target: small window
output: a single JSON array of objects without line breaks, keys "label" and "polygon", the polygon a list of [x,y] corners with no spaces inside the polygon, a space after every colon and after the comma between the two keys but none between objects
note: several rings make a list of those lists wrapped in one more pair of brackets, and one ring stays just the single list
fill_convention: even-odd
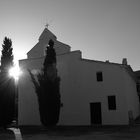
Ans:
[{"label": "small window", "polygon": [[102,72],[97,72],[96,75],[98,83],[99,82],[103,81],[103,77]]},{"label": "small window", "polygon": [[108,109],[111,110],[116,110],[116,97],[114,96],[108,96]]},{"label": "small window", "polygon": [[140,84],[138,82],[136,85],[137,92],[140,92]]}]

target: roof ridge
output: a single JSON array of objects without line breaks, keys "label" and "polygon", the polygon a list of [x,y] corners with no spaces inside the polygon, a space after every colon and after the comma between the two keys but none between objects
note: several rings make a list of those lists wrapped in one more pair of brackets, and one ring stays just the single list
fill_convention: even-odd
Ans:
[{"label": "roof ridge", "polygon": [[39,37],[39,41],[40,40],[44,37],[43,36],[47,34],[48,35],[49,34],[53,36],[57,39],[57,37],[47,28],[45,28]]}]

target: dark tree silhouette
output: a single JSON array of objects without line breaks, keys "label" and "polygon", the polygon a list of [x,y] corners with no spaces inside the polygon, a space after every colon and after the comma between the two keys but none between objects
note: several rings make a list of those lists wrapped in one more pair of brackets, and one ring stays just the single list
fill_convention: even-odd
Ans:
[{"label": "dark tree silhouette", "polygon": [[5,37],[2,45],[2,49],[1,62],[1,71],[8,72],[8,71],[11,66],[13,66],[13,54],[12,50],[13,52],[12,43],[11,39],[10,39],[6,37]]},{"label": "dark tree silhouette", "polygon": [[13,66],[13,53],[12,42],[10,38],[5,37],[2,46],[2,53],[1,58],[0,75],[0,126],[4,126],[9,125],[12,121],[14,117],[14,96],[15,98],[14,89],[14,79],[9,77],[8,72],[10,67]]},{"label": "dark tree silhouette", "polygon": [[53,40],[50,40],[48,45],[47,47],[46,56],[44,61],[43,68],[39,74],[37,74],[37,80],[35,77],[31,72],[29,69],[29,71],[31,78],[35,88],[36,93],[38,97],[39,106],[40,116],[41,121],[44,126],[49,126],[47,127],[54,126],[58,123],[59,119],[60,105],[61,104],[60,97],[60,78],[57,74],[56,61],[56,53],[54,47],[53,49],[54,44]]}]

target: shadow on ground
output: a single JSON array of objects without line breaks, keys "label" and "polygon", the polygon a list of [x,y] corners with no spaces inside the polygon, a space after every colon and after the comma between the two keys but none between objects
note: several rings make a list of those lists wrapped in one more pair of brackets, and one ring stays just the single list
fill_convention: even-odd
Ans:
[{"label": "shadow on ground", "polygon": [[51,128],[39,127],[35,126],[21,127],[20,128],[23,138],[23,139],[32,140],[44,140],[48,139],[55,140],[68,140],[66,139],[73,140],[73,139],[80,140],[89,140],[93,139],[98,140],[104,139],[109,140],[115,139],[113,140],[124,140],[128,139],[131,140],[135,140],[133,139],[139,140],[140,136],[140,125],[135,125],[131,126],[95,126],[97,127],[89,126],[59,126]]},{"label": "shadow on ground", "polygon": [[14,134],[11,130],[0,128],[0,140],[15,140],[15,138]]},{"label": "shadow on ground", "polygon": [[[109,134],[117,132],[122,133],[131,133],[129,132],[133,133],[132,128],[134,127],[132,126],[95,126],[97,127],[89,126],[59,126],[51,128],[41,127],[33,126],[29,126],[27,127],[20,127],[20,128],[22,135],[30,135],[47,134],[49,136],[64,136],[68,137],[75,136],[88,135],[99,132],[106,134]],[[140,127],[138,127],[139,128],[140,130]]]}]

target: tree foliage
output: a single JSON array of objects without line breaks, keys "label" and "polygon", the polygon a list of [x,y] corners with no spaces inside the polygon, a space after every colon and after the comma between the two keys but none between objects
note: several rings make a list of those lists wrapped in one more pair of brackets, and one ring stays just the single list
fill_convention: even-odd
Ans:
[{"label": "tree foliage", "polygon": [[15,108],[14,100],[15,96],[14,92],[14,79],[10,78],[8,74],[9,69],[12,65],[13,67],[13,53],[12,42],[10,38],[5,37],[2,46],[1,64],[0,71],[0,126],[5,126],[11,123],[14,118]]},{"label": "tree foliage", "polygon": [[56,53],[54,48],[54,44],[53,40],[50,40],[48,45],[47,47],[46,56],[44,62],[43,67],[40,73],[38,73],[36,77],[32,74],[30,70],[29,71],[32,81],[34,85],[35,89],[38,99],[39,104],[40,118],[43,125],[48,126],[53,126],[57,124],[59,120],[60,104],[60,78],[57,74],[56,61]]},{"label": "tree foliage", "polygon": [[10,39],[6,37],[5,37],[2,45],[2,49],[1,62],[1,70],[4,71],[8,71],[9,67],[13,66],[13,54],[12,50],[13,52],[12,43],[11,39]]}]

